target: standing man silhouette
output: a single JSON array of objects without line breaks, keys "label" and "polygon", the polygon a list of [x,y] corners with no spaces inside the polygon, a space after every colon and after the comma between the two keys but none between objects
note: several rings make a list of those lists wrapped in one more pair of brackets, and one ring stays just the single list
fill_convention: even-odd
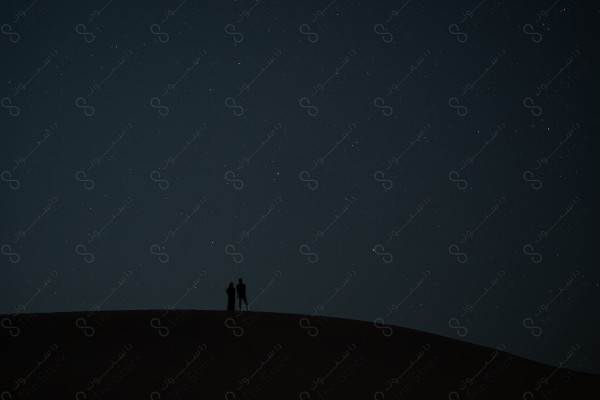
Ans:
[{"label": "standing man silhouette", "polygon": [[246,296],[246,285],[243,283],[242,278],[239,278],[239,282],[236,287],[236,290],[239,303],[239,308],[241,312],[242,310],[242,302],[244,302],[246,306],[246,310],[248,310],[248,304]]},{"label": "standing man silhouette", "polygon": [[230,282],[228,288],[226,289],[227,297],[228,295],[227,311],[235,311],[235,289],[233,285],[233,282]]}]

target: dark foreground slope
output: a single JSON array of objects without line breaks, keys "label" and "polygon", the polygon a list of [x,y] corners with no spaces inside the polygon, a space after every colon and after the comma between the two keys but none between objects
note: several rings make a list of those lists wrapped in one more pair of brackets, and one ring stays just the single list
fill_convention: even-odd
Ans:
[{"label": "dark foreground slope", "polygon": [[395,327],[387,327],[359,321],[297,315],[247,312],[242,315],[217,311],[126,311],[83,313],[26,314],[16,316],[3,316],[0,338],[0,389],[3,399],[39,398],[48,399],[280,399],[392,399],[396,398],[441,399],[562,399],[585,398],[598,391],[600,377],[539,364],[500,351],[421,332]]}]

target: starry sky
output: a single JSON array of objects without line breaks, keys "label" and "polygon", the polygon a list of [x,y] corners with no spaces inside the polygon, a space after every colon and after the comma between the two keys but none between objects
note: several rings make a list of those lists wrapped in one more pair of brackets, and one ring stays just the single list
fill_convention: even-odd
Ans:
[{"label": "starry sky", "polygon": [[[598,345],[600,300],[596,231],[598,216],[598,61],[596,41],[600,7],[592,2],[481,0],[454,2],[433,0],[365,1],[109,1],[14,0],[1,2],[1,135],[0,314],[120,309],[225,309],[227,283],[245,278],[251,310],[331,316],[371,321],[377,330],[390,323],[492,347],[504,344],[509,352],[551,364],[600,373]],[[581,349],[570,358],[564,356],[575,343]]]}]

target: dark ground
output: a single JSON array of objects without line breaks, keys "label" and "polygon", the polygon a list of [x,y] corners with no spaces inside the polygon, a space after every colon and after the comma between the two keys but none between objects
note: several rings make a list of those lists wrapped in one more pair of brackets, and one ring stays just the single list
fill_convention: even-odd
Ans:
[{"label": "dark ground", "polygon": [[569,358],[579,350],[575,347],[565,355],[564,365],[575,370],[541,364],[500,351],[414,330],[344,319],[285,314],[247,312],[242,315],[218,311],[173,310],[169,311],[106,311],[90,313],[54,313],[2,316],[0,376],[1,399],[173,399],[177,398],[230,399],[392,399],[396,398],[459,399],[561,399],[588,398],[600,388],[600,377],[575,371],[578,366]]}]

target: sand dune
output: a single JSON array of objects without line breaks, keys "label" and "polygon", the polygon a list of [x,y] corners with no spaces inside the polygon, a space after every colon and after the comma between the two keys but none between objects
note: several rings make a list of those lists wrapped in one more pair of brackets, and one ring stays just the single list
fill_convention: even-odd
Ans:
[{"label": "sand dune", "polygon": [[179,399],[406,399],[562,399],[587,398],[600,387],[600,377],[588,374],[541,364],[515,356],[498,349],[487,348],[435,335],[393,326],[377,326],[367,322],[324,317],[256,312],[230,313],[219,311],[174,310],[170,311],[106,311],[90,313],[55,313],[2,316],[0,389],[3,399]]}]

